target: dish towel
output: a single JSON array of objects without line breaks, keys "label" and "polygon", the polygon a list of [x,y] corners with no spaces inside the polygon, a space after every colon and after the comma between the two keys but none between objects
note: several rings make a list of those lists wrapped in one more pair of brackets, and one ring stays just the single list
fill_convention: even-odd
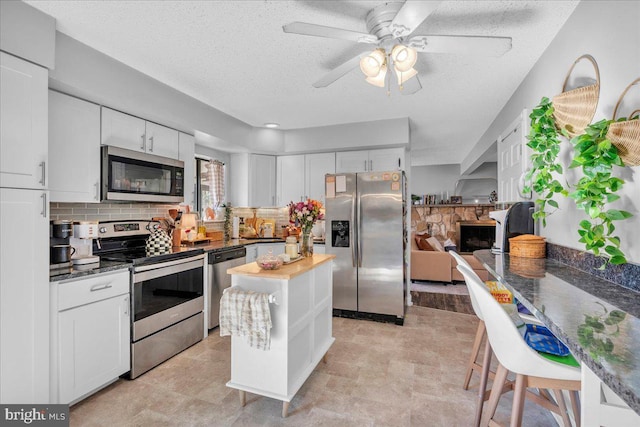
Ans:
[{"label": "dish towel", "polygon": [[272,326],[267,293],[259,293],[251,291],[244,291],[236,287],[232,287],[224,290],[220,303],[220,336],[226,336],[231,335],[243,337],[250,347],[267,351],[270,349],[270,333]]}]

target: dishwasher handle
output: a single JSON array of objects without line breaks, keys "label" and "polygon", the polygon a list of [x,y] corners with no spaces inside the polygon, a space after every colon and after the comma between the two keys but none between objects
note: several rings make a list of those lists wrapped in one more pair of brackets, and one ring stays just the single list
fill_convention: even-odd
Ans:
[{"label": "dishwasher handle", "polygon": [[246,258],[246,248],[243,248],[231,250],[216,252],[209,252],[208,264],[211,265],[217,264],[228,261],[240,258]]}]

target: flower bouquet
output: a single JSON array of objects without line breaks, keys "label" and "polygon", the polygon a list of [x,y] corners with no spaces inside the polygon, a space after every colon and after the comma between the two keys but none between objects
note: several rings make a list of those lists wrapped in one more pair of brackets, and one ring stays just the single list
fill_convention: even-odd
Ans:
[{"label": "flower bouquet", "polygon": [[296,226],[301,228],[302,232],[302,239],[300,247],[300,252],[302,256],[309,257],[313,255],[313,242],[311,234],[311,231],[316,221],[324,218],[324,215],[321,210],[323,208],[322,203],[316,200],[309,199],[305,202],[289,203],[289,221]]}]

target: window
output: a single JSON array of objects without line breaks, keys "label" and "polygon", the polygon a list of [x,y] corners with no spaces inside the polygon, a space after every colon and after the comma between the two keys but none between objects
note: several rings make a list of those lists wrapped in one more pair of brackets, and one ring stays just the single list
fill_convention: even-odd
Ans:
[{"label": "window", "polygon": [[224,203],[225,197],[225,164],[217,160],[212,160],[197,158],[196,163],[197,189],[198,198],[197,202],[198,210],[200,217],[206,220],[214,219],[215,210]]}]

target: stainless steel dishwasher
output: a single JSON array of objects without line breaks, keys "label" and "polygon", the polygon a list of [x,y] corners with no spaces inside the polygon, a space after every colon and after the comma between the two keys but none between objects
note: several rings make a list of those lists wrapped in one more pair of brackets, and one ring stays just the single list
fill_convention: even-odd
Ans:
[{"label": "stainless steel dishwasher", "polygon": [[219,326],[219,318],[220,300],[223,290],[231,286],[231,276],[227,274],[227,269],[242,265],[246,263],[246,250],[243,246],[242,248],[227,249],[215,252],[210,252],[208,260],[208,302],[209,313],[208,328],[211,329]]}]

